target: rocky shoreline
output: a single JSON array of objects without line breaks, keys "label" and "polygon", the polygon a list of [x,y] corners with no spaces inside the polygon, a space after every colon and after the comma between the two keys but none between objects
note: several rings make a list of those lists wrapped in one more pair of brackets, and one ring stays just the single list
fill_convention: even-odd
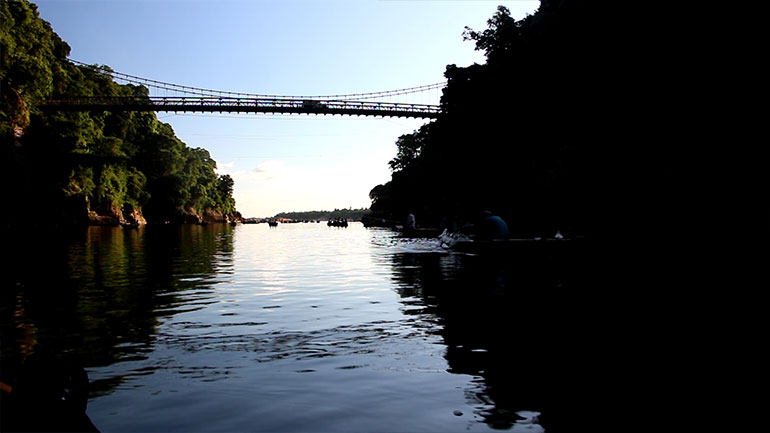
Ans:
[{"label": "rocky shoreline", "polygon": [[91,209],[88,204],[80,203],[78,205],[70,206],[63,210],[56,222],[62,225],[112,226],[121,226],[136,227],[151,224],[198,224],[243,222],[243,218],[239,212],[232,214],[226,214],[219,210],[207,209],[202,214],[192,209],[180,211],[170,219],[162,220],[148,220],[140,209],[125,203],[122,210],[114,206],[108,209]]}]

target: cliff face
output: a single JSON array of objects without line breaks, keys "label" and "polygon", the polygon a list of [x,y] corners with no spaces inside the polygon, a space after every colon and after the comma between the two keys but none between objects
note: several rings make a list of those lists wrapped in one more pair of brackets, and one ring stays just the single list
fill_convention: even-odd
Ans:
[{"label": "cliff face", "polygon": [[131,224],[136,224],[143,225],[148,224],[142,213],[140,209],[135,208],[129,205],[126,207],[124,207],[122,214],[126,223]]},{"label": "cliff face", "polygon": [[94,208],[93,210],[88,201],[77,198],[73,198],[65,201],[59,208],[55,216],[55,223],[66,225],[91,225],[106,226],[129,225],[146,225],[147,221],[140,209],[127,204],[120,208],[112,206],[108,208]]},{"label": "cliff face", "polygon": [[[112,207],[105,209],[92,209],[86,201],[71,201],[68,206],[62,208],[56,222],[68,225],[84,225],[107,226],[130,225],[146,225],[148,222],[141,210],[130,205],[124,205],[123,209]],[[153,221],[160,223],[189,224],[228,223],[242,220],[240,213],[226,214],[220,210],[208,209],[201,213],[193,209],[178,213],[171,220]]]}]

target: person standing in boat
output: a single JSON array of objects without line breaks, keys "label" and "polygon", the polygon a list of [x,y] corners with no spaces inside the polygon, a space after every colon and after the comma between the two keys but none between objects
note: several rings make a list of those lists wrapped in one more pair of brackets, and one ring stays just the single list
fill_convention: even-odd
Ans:
[{"label": "person standing in boat", "polygon": [[405,228],[411,230],[417,229],[416,228],[416,224],[415,217],[413,213],[409,213],[406,220]]}]

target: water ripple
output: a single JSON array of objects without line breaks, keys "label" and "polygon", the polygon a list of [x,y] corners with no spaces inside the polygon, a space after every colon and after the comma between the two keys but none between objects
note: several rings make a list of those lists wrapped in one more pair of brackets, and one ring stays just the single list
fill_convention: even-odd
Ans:
[{"label": "water ripple", "polygon": [[510,284],[509,268],[468,267],[469,257],[447,253],[433,241],[400,238],[388,230],[366,230],[356,223],[344,230],[331,230],[319,225],[285,225],[271,231],[265,226],[149,227],[138,230],[90,228],[82,238],[54,247],[51,241],[41,251],[51,275],[32,271],[22,262],[9,278],[11,294],[0,307],[0,329],[3,357],[11,348],[19,358],[35,347],[82,354],[93,386],[89,414],[101,431],[286,430],[412,430],[433,431],[480,430],[485,422],[496,428],[529,429],[538,427],[536,412],[512,405],[540,392],[537,351],[530,350],[532,361],[527,362],[508,354],[516,326],[536,327],[517,317],[523,312],[499,294],[524,292]]}]

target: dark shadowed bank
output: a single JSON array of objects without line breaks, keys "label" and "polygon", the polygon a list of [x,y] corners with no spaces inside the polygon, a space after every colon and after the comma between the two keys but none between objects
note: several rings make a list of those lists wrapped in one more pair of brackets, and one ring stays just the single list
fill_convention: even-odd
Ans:
[{"label": "dark shadowed bank", "polygon": [[[574,373],[562,376],[575,383],[561,391],[593,392],[610,409],[601,416],[640,421],[651,407],[666,407],[658,416],[686,421],[687,396],[705,390],[707,384],[691,368],[722,357],[709,349],[716,340],[732,346],[748,336],[747,305],[722,291],[751,295],[746,276],[759,261],[736,243],[737,237],[764,242],[770,231],[770,214],[765,196],[769,179],[746,127],[757,115],[747,115],[731,94],[743,79],[733,72],[736,48],[747,41],[736,34],[735,46],[704,8],[654,5],[642,2],[599,2],[575,0],[542,0],[538,12],[517,21],[501,6],[484,30],[466,29],[464,36],[487,54],[487,62],[466,67],[447,66],[441,116],[434,121],[397,140],[398,154],[391,162],[392,180],[371,190],[373,216],[401,222],[412,212],[422,226],[446,226],[475,219],[482,211],[492,211],[506,219],[514,238],[549,237],[556,232],[589,240],[579,256],[585,279],[564,303],[554,298],[547,302],[557,310],[555,327],[568,323],[572,337],[558,343],[584,361],[571,364]],[[726,329],[737,330],[724,341]]]},{"label": "dark shadowed bank", "polygon": [[[565,427],[585,427],[584,418],[595,415],[603,425],[637,425],[666,416],[690,419],[683,411],[691,395],[715,384],[715,376],[698,374],[727,348],[737,358],[748,328],[750,294],[765,285],[744,283],[724,254],[739,255],[746,250],[721,247],[736,231],[763,242],[768,236],[767,170],[746,144],[755,144],[744,128],[732,128],[734,117],[709,110],[726,99],[712,80],[704,80],[702,72],[731,60],[716,48],[720,26],[712,26],[692,8],[685,13],[640,2],[593,2],[577,0],[543,0],[537,13],[517,22],[501,7],[483,31],[468,29],[464,35],[488,55],[486,64],[446,68],[448,84],[441,101],[443,114],[435,121],[399,139],[391,182],[372,188],[372,212],[390,220],[404,221],[408,213],[416,214],[418,225],[440,225],[442,221],[470,219],[489,209],[507,220],[515,237],[552,236],[555,231],[588,239],[564,266],[575,266],[580,277],[566,292],[534,294],[520,301],[533,303],[549,314],[537,325],[560,332],[541,331],[536,347],[546,351],[547,377],[563,405]],[[131,221],[139,208],[147,219],[166,221],[212,212],[233,216],[232,179],[214,175],[214,163],[204,149],[188,149],[167,126],[148,113],[41,113],[35,106],[49,97],[104,95],[146,95],[146,88],[115,85],[95,67],[77,67],[65,61],[69,49],[27,2],[1,2],[0,9],[2,64],[0,71],[0,134],[5,192],[2,226],[32,221],[92,221],[107,217]],[[495,320],[503,320],[507,310],[501,306],[494,313]],[[742,218],[745,202],[754,209]],[[756,257],[745,264],[767,265]],[[708,51],[707,61],[697,62]]]},{"label": "dark shadowed bank", "polygon": [[627,171],[641,168],[640,162],[626,157],[635,153],[644,156],[647,132],[631,125],[639,110],[627,111],[644,82],[629,81],[638,77],[625,62],[636,54],[632,45],[619,43],[624,17],[592,2],[572,1],[543,1],[536,13],[516,22],[502,6],[488,22],[488,29],[481,31],[465,28],[464,37],[486,53],[487,62],[466,67],[446,66],[447,85],[441,101],[442,113],[438,119],[397,140],[398,154],[391,162],[392,180],[371,190],[372,212],[399,221],[412,212],[426,225],[437,225],[447,218],[471,219],[485,209],[502,216],[518,236],[551,236],[557,229],[568,235],[594,236],[619,212],[618,205],[634,191],[622,191],[617,183],[635,176]]},{"label": "dark shadowed bank", "polygon": [[66,60],[71,48],[52,30],[49,23],[39,18],[36,6],[26,1],[2,1],[0,5],[0,145],[2,149],[2,183],[7,186],[0,221],[4,227],[41,222],[60,225],[85,224],[116,225],[120,223],[141,224],[147,222],[222,222],[238,217],[232,195],[234,181],[228,175],[216,176],[216,164],[205,149],[188,147],[176,137],[170,125],[158,121],[155,113],[129,112],[42,112],[37,106],[49,99],[97,96],[148,96],[148,90],[141,86],[115,84],[107,73],[108,66],[77,66]]}]

